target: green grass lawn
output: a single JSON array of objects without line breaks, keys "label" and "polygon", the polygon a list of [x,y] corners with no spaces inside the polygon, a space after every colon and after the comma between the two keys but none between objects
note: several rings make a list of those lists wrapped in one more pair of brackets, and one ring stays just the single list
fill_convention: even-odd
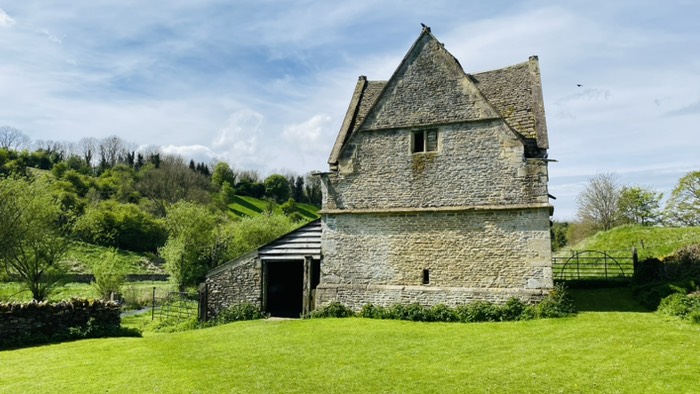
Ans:
[{"label": "green grass lawn", "polygon": [[195,392],[322,392],[326,393],[365,392],[428,393],[463,392],[540,392],[545,393],[630,392],[676,393],[697,391],[700,367],[700,327],[650,313],[618,312],[585,312],[571,318],[505,323],[428,323],[359,319],[268,320],[236,323],[212,328],[169,334],[147,334],[142,338],[119,338],[88,340],[0,352],[0,393],[70,392],[75,393],[114,392],[124,393],[143,392],[190,393]]},{"label": "green grass lawn", "polygon": [[[268,208],[268,202],[264,200],[246,196],[235,196],[232,203],[229,206],[230,211],[233,215],[241,217],[252,217],[263,214]],[[311,220],[317,219],[320,216],[316,213],[320,208],[309,204],[297,203],[296,208],[296,212],[297,212],[306,219]],[[273,203],[273,212],[277,214],[283,214],[279,204]]]},{"label": "green grass lawn", "polygon": [[[651,257],[663,257],[686,245],[693,244],[700,244],[700,227],[671,228],[667,227],[625,226],[620,226],[608,231],[598,233],[584,240],[571,248],[577,250],[616,250],[631,251],[633,247],[637,247],[640,258]],[[561,251],[565,255],[568,251]]]}]

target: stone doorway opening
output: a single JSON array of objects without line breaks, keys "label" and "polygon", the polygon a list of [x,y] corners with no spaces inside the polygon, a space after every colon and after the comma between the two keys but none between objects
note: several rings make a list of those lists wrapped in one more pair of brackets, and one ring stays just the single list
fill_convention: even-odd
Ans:
[{"label": "stone doorway opening", "polygon": [[279,260],[266,262],[265,309],[271,316],[278,317],[298,318],[304,313],[308,313],[312,308],[313,291],[317,288],[320,278],[320,261],[314,260],[305,261],[301,260]]}]

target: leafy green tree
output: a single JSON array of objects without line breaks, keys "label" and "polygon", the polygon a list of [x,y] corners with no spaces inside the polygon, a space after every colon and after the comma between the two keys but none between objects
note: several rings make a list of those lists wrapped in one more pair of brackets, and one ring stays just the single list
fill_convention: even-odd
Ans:
[{"label": "leafy green tree", "polygon": [[231,240],[229,244],[227,257],[231,259],[262,246],[291,231],[296,227],[295,223],[284,215],[262,215],[249,218],[244,218],[239,221],[228,224],[226,231],[227,235]]},{"label": "leafy green tree", "polygon": [[671,224],[685,226],[700,226],[700,171],[692,171],[683,176],[679,181],[666,204],[664,213],[667,221]]},{"label": "leafy green tree", "polygon": [[165,220],[169,235],[165,245],[159,249],[159,253],[166,261],[165,268],[169,273],[172,281],[180,290],[184,290],[187,286],[198,284],[203,278],[205,273],[220,261],[211,261],[212,250],[216,249],[215,245],[217,241],[216,230],[219,222],[219,218],[201,205],[185,201],[179,201],[168,208]]},{"label": "leafy green tree", "polygon": [[568,244],[567,233],[569,226],[569,222],[562,222],[554,221],[551,226],[550,231],[552,247],[552,251],[556,251],[564,247]]},{"label": "leafy green tree", "polygon": [[265,195],[269,197],[274,199],[279,205],[288,199],[290,195],[290,190],[288,181],[283,175],[277,174],[273,174],[266,178],[264,182],[265,188]]},{"label": "leafy green tree", "polygon": [[127,268],[118,258],[116,249],[110,249],[103,254],[99,261],[94,262],[92,269],[94,280],[92,285],[96,290],[101,298],[105,300],[109,300],[112,294],[120,294],[122,286],[126,280]]},{"label": "leafy green tree", "polygon": [[110,246],[140,252],[154,252],[166,242],[167,233],[164,223],[150,214],[141,210],[136,204],[121,204],[113,200],[107,200],[87,207],[83,215],[76,220],[73,229],[73,234],[84,241],[106,246]]},{"label": "leafy green tree", "polygon": [[655,225],[659,222],[661,217],[660,204],[663,194],[638,186],[628,187],[626,186],[621,189],[618,206],[620,220],[624,223],[633,224],[637,224],[645,226]]},{"label": "leafy green tree", "polygon": [[230,185],[235,185],[236,181],[236,175],[234,172],[226,162],[218,162],[215,166],[214,170],[212,174],[211,179],[212,183],[217,190],[222,187],[224,182],[226,182]]},{"label": "leafy green tree", "polygon": [[15,277],[31,292],[34,299],[39,301],[44,300],[59,283],[63,275],[64,271],[59,262],[66,250],[67,244],[60,231],[58,224],[61,211],[60,205],[47,190],[49,189],[48,181],[41,179],[34,180],[4,178],[0,180],[0,217],[2,221],[0,228],[0,259],[8,274]]}]

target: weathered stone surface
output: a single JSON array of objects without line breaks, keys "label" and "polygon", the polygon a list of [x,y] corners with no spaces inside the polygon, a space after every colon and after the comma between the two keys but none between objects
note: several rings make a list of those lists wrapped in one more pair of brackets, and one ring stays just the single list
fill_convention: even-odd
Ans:
[{"label": "weathered stone surface", "polygon": [[548,204],[547,189],[547,163],[540,159],[528,159],[524,157],[524,148],[522,143],[503,121],[462,123],[438,127],[438,152],[411,153],[412,129],[399,129],[379,131],[360,131],[355,133],[339,162],[339,172],[324,178],[323,209],[375,209],[398,208],[508,205],[519,204]]},{"label": "weathered stone surface", "polygon": [[[332,301],[336,294],[342,294],[352,308],[370,302],[381,304],[396,299],[396,295],[381,296],[374,294],[385,288],[393,294],[406,287],[405,301],[431,304],[435,302],[459,304],[493,293],[485,298],[501,301],[516,295],[528,302],[533,297],[538,297],[552,287],[551,254],[549,249],[548,208],[519,210],[409,213],[405,214],[347,214],[329,215],[324,222],[323,233],[324,259],[321,268],[322,281],[317,290],[317,305]],[[423,272],[429,270],[429,284],[422,285]],[[445,289],[446,295],[438,294]]]},{"label": "weathered stone surface", "polygon": [[249,303],[262,309],[262,272],[261,263],[256,252],[242,257],[233,264],[222,267],[209,273],[206,282],[208,289],[208,312],[210,316],[214,316],[220,311],[230,306]]}]

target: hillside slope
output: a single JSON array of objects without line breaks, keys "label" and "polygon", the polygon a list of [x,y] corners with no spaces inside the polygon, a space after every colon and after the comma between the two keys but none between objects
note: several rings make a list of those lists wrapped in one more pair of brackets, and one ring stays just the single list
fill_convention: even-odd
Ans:
[{"label": "hillside slope", "polygon": [[600,232],[587,238],[571,248],[575,250],[603,250],[607,251],[630,250],[636,247],[641,258],[650,257],[663,257],[686,245],[693,244],[700,244],[700,227],[657,227],[635,226],[628,225],[617,227],[608,231]]}]

